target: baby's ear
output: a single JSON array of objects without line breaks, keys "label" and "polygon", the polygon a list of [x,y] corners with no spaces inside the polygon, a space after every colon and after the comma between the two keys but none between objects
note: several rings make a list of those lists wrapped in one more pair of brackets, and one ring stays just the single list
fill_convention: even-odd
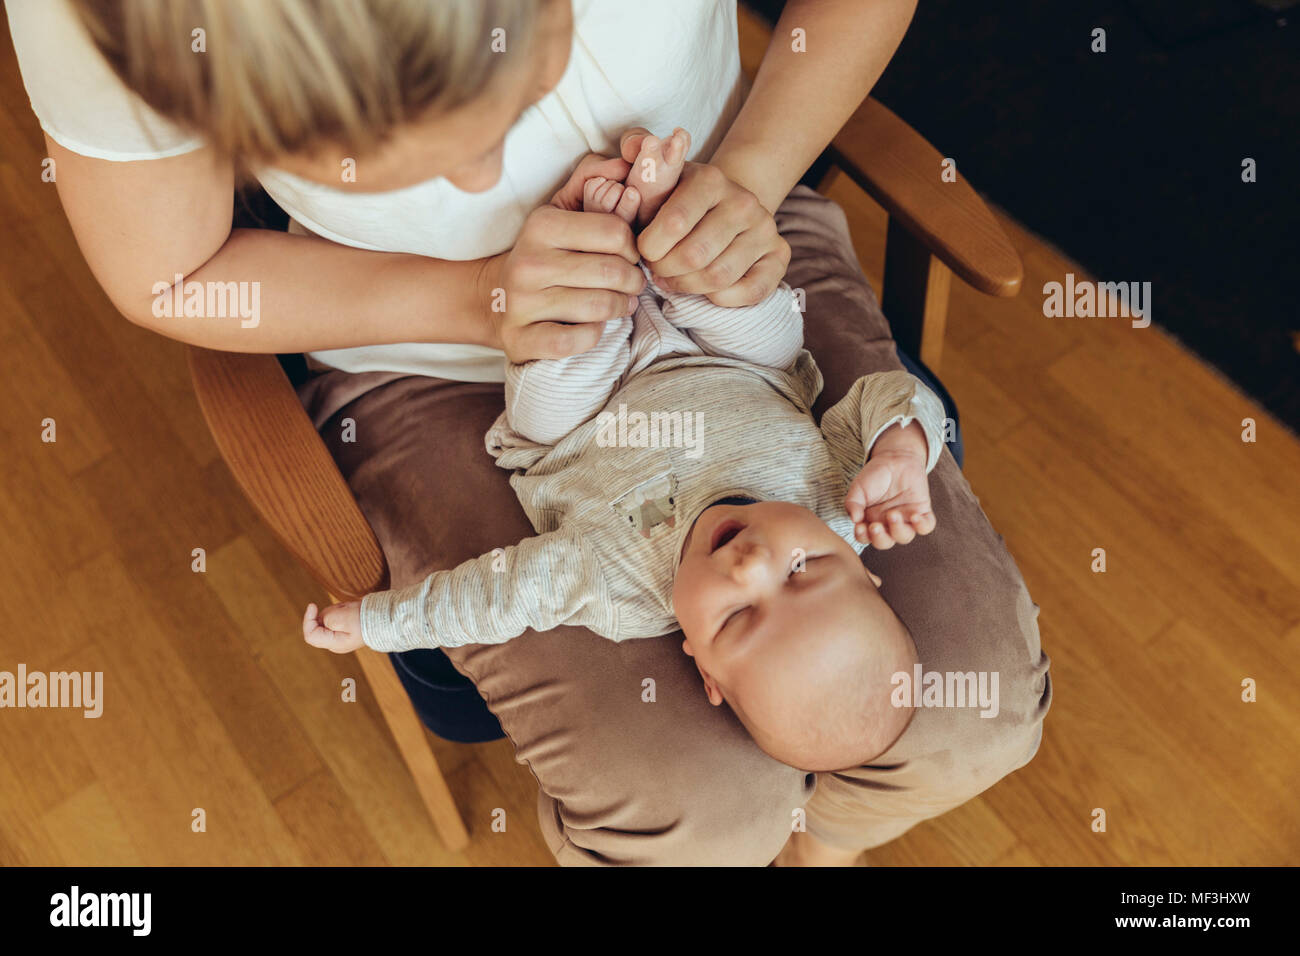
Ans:
[{"label": "baby's ear", "polygon": [[720,686],[699,664],[698,659],[696,665],[703,681],[706,693],[710,703],[715,707],[721,705],[726,699]]}]

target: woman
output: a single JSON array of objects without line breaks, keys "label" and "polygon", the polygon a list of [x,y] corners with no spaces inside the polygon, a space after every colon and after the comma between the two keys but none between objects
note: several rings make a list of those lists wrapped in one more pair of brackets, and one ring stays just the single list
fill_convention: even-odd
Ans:
[{"label": "woman", "polygon": [[[318,373],[301,393],[379,538],[397,587],[531,532],[505,480],[482,450],[482,435],[501,407],[502,351],[516,362],[583,352],[642,286],[638,254],[664,282],[727,306],[759,302],[783,277],[807,293],[808,342],[827,379],[819,411],[861,373],[897,365],[887,327],[856,265],[840,210],[795,183],[874,84],[904,32],[916,0],[790,0],[750,91],[738,68],[735,0],[675,0],[632,6],[612,0],[66,0],[11,3],[7,9],[26,85],[56,164],[59,195],[87,262],[115,305],[132,322],[202,347],[253,352],[306,352]],[[969,798],[1033,756],[1050,692],[1033,613],[1018,573],[949,458],[934,473],[936,516],[949,535],[910,545],[907,562],[876,555],[889,601],[911,628],[926,668],[1002,671],[1000,718],[970,721],[968,713],[919,711],[902,738],[868,767],[816,779],[766,758],[725,710],[710,708],[676,639],[613,643],[571,627],[448,654],[474,682],[538,780],[542,829],[561,863],[766,863],[782,852],[782,862],[842,862]],[[617,219],[556,210],[547,200],[591,174],[622,178],[619,133],[638,126],[662,133],[682,125],[696,142],[680,186],[639,238]],[[176,282],[256,287],[259,315],[183,319],[155,307]],[[231,229],[231,198],[238,171],[247,168],[294,220],[290,233]],[[342,417],[356,421],[356,441],[339,439]]]}]

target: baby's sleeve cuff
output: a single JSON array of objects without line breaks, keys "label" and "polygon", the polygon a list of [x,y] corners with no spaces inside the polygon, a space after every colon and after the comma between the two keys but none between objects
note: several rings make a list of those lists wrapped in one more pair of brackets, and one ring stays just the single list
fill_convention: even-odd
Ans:
[{"label": "baby's sleeve cuff", "polygon": [[362,599],[360,611],[362,638],[364,643],[373,650],[387,652],[403,651],[431,645],[420,639],[427,629],[420,610],[422,602],[419,596],[408,594],[409,589],[389,590],[367,594]]},{"label": "baby's sleeve cuff", "polygon": [[942,403],[933,392],[917,380],[906,412],[894,415],[877,428],[866,443],[868,461],[876,441],[886,430],[896,424],[905,427],[913,421],[919,422],[922,426],[927,441],[927,475],[936,466],[944,444],[944,424],[946,417]]}]

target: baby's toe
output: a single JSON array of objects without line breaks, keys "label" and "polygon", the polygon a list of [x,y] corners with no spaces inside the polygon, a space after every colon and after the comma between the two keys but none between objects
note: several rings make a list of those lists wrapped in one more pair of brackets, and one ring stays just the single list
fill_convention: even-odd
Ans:
[{"label": "baby's toe", "polygon": [[656,137],[648,134],[643,141],[635,163],[633,172],[641,181],[652,182],[657,180],[666,163],[663,151],[663,143]]},{"label": "baby's toe", "polygon": [[625,192],[625,186],[615,181],[609,181],[599,195],[598,201],[602,211],[611,212],[617,207]]},{"label": "baby's toe", "polygon": [[594,189],[590,201],[584,201],[584,211],[607,213],[613,211],[623,194],[623,185],[615,181],[602,178],[600,182]]},{"label": "baby's toe", "polygon": [[586,180],[583,186],[583,207],[584,211],[592,211],[596,201],[598,189],[608,181],[603,177],[593,177]]},{"label": "baby's toe", "polygon": [[685,156],[689,150],[690,136],[685,130],[678,127],[665,143],[663,149],[663,157],[666,162],[673,165],[679,165],[683,163]]}]

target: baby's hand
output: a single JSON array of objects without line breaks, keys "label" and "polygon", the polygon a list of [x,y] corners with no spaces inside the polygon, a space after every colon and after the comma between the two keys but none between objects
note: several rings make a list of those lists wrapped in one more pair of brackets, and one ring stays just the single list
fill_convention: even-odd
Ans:
[{"label": "baby's hand", "polygon": [[928,452],[925,434],[919,423],[913,422],[904,428],[894,425],[879,436],[866,463],[851,483],[845,501],[846,510],[853,521],[857,540],[880,550],[912,541],[916,535],[926,535],[933,531],[937,522],[931,508],[926,469]]},{"label": "baby's hand", "polygon": [[316,604],[309,604],[303,622],[303,637],[309,645],[342,654],[352,652],[363,646],[359,600],[328,606],[318,616]]}]

